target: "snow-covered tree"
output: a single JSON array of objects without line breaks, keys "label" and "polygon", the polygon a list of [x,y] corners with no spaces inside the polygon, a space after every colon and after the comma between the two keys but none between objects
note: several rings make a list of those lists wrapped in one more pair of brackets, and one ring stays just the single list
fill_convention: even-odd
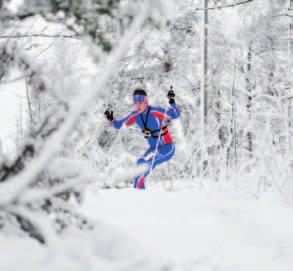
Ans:
[{"label": "snow-covered tree", "polygon": [[[75,145],[65,139],[80,137],[82,125],[77,126],[80,117],[87,113],[87,108],[96,96],[97,91],[102,97],[107,84],[128,47],[128,39],[134,39],[138,32],[151,17],[156,24],[160,21],[159,17],[165,13],[163,3],[144,2],[96,1],[25,1],[16,11],[9,8],[9,2],[0,2],[3,7],[0,12],[1,35],[4,40],[0,47],[0,56],[2,60],[0,66],[0,80],[5,79],[12,68],[16,68],[22,72],[28,86],[27,95],[30,104],[31,124],[26,128],[27,134],[23,144],[12,158],[1,157],[0,177],[1,181],[1,212],[1,229],[20,228],[30,236],[45,244],[49,242],[47,233],[35,217],[50,214],[56,232],[62,232],[69,226],[75,225],[79,228],[91,229],[95,227],[68,202],[79,202],[82,198],[83,189],[93,178],[80,162],[73,160],[71,152]],[[75,51],[68,48],[64,40],[60,42],[55,52],[56,60],[46,65],[41,61],[36,60],[22,46],[32,45],[29,35],[15,29],[21,30],[26,21],[32,18],[39,20],[38,15],[48,24],[56,24],[67,33],[75,35],[81,40],[85,57],[96,68],[99,62],[107,63],[106,68],[97,72],[98,78],[91,78],[87,80],[80,80],[82,70],[76,68],[82,61],[74,63],[75,59],[70,54]],[[119,34],[115,38],[115,46],[112,46],[113,39],[106,39],[108,25],[119,25],[119,29],[113,29]],[[27,37],[26,44],[20,40]],[[39,36],[47,37],[42,31]],[[109,53],[113,49],[109,57],[105,53]]]}]

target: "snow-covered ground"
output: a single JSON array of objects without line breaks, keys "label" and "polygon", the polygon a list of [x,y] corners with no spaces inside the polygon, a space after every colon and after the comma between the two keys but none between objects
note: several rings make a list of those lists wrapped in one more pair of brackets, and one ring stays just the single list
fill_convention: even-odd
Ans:
[{"label": "snow-covered ground", "polygon": [[249,198],[239,194],[224,192],[218,192],[214,189],[197,188],[192,190],[181,189],[175,184],[175,191],[167,192],[160,186],[145,191],[125,190],[106,190],[89,194],[83,207],[84,211],[94,220],[105,222],[122,230],[132,239],[139,243],[145,253],[177,267],[180,270],[217,270],[230,271],[292,270],[293,264],[293,209],[280,200],[273,200],[273,195],[267,196],[259,200]]},{"label": "snow-covered ground", "polygon": [[0,271],[18,271],[21,265],[26,270],[68,270],[72,271],[115,270],[157,270],[182,271],[189,270],[210,271],[214,270],[223,271],[270,271],[291,271],[293,264],[293,209],[278,196],[271,194],[263,195],[258,199],[228,189],[225,191],[217,189],[224,186],[215,184],[196,186],[190,184],[183,187],[182,183],[174,183],[172,191],[167,191],[165,186],[161,184],[152,184],[144,191],[130,189],[120,189],[98,190],[93,186],[89,187],[80,211],[96,222],[97,227],[95,231],[81,232],[71,228],[59,239],[52,239],[47,249],[30,238],[22,238],[0,234]]}]

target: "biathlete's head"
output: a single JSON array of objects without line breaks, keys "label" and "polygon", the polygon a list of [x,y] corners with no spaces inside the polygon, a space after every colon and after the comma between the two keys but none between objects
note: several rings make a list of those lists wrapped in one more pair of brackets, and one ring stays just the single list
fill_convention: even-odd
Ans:
[{"label": "biathlete's head", "polygon": [[134,90],[133,95],[133,102],[136,110],[140,113],[144,112],[148,105],[148,101],[147,94],[145,90],[140,88],[138,88]]}]

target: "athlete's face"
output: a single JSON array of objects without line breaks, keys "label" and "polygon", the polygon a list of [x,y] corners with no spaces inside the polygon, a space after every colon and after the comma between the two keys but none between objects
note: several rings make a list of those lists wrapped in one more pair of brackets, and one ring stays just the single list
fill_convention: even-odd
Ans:
[{"label": "athlete's face", "polygon": [[146,97],[144,102],[135,102],[134,105],[135,109],[140,113],[144,112],[148,105],[148,104]]}]

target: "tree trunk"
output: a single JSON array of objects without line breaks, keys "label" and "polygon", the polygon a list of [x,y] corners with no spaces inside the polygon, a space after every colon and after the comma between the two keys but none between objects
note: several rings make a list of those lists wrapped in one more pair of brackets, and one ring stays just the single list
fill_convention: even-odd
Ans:
[{"label": "tree trunk", "polygon": [[[204,10],[203,12],[202,21],[202,50],[201,61],[202,67],[201,88],[201,109],[202,127],[203,139],[205,138],[204,137],[206,125],[208,113],[207,102],[207,84],[208,62],[208,10]],[[208,0],[203,0],[204,2],[204,8],[208,8]]]},{"label": "tree trunk", "polygon": [[[247,56],[246,76],[246,86],[248,94],[247,107],[248,119],[249,125],[251,122],[251,114],[252,96],[252,86],[250,78],[251,66],[252,53],[252,49],[251,46],[249,46]],[[252,158],[253,146],[253,137],[252,132],[250,127],[247,133],[247,139],[248,145],[249,157]]]},{"label": "tree trunk", "polygon": [[233,74],[233,79],[231,93],[231,105],[232,103],[230,122],[230,136],[232,137],[231,144],[228,148],[227,151],[227,163],[232,164],[231,153],[232,147],[234,150],[234,168],[238,167],[237,166],[237,146],[236,127],[236,105],[235,101],[236,101],[235,93],[236,73],[236,55],[234,59]]},{"label": "tree trunk", "polygon": [[[205,133],[208,113],[207,104],[207,84],[208,62],[208,10],[206,9],[203,11],[202,20],[202,25],[201,48],[201,64],[202,68],[201,83],[201,135],[201,148],[202,170],[202,176],[206,170],[207,166],[207,159],[208,159],[207,155],[207,150],[205,142]],[[203,0],[204,6],[204,8],[208,8],[208,0]]]},{"label": "tree trunk", "polygon": [[[287,50],[288,55],[287,59],[288,69],[288,81],[291,76],[292,71],[291,58],[291,52],[292,44],[293,42],[291,38],[293,30],[293,26],[291,22],[289,23],[288,32],[288,38],[289,36],[288,43],[288,52]],[[291,153],[291,134],[290,136],[291,123],[290,118],[291,120],[291,99],[289,99],[285,102],[287,102],[286,109],[287,110],[286,114],[288,118],[287,129],[288,129],[287,148],[287,155],[290,151]],[[293,6],[293,0],[288,0],[289,2],[289,10],[291,10]],[[287,93],[284,95],[290,94],[290,89],[288,89],[288,93]]]}]

